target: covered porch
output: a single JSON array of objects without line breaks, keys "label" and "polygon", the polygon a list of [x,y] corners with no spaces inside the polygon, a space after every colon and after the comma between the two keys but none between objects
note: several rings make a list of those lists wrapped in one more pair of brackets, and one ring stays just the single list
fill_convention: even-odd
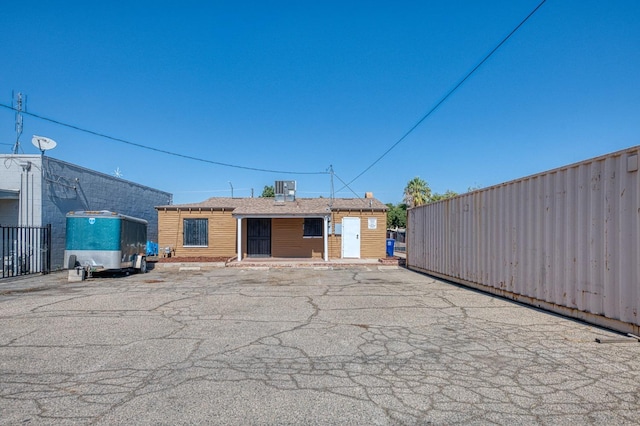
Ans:
[{"label": "covered porch", "polygon": [[329,258],[329,229],[331,218],[330,212],[312,212],[293,214],[272,214],[241,212],[234,212],[233,216],[236,220],[237,258],[238,262],[248,259],[279,259],[283,258],[302,259],[327,262]]}]

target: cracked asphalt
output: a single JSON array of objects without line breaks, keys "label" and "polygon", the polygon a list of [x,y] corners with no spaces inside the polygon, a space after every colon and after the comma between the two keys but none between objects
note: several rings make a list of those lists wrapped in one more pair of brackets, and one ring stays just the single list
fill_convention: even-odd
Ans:
[{"label": "cracked asphalt", "polygon": [[211,424],[240,425],[541,424],[638,424],[640,417],[640,345],[613,332],[506,301],[404,269],[386,269],[368,266],[325,270],[286,268],[261,270],[224,268],[182,271],[157,268],[147,274],[67,283],[66,274],[58,273],[0,285],[0,424]]}]

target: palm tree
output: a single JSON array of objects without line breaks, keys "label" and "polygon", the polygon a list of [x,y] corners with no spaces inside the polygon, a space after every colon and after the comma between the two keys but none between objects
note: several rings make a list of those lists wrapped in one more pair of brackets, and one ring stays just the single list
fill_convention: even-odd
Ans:
[{"label": "palm tree", "polygon": [[406,186],[404,190],[404,201],[409,208],[425,204],[430,201],[431,195],[431,190],[427,182],[423,180],[416,176],[416,177],[409,181]]}]

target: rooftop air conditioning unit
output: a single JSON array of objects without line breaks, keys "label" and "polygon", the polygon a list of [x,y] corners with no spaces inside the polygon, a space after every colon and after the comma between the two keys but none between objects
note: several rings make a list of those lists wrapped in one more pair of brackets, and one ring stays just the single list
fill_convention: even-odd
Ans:
[{"label": "rooftop air conditioning unit", "polygon": [[290,201],[295,201],[296,181],[275,181],[274,191],[275,195],[275,201],[281,201],[279,202]]}]

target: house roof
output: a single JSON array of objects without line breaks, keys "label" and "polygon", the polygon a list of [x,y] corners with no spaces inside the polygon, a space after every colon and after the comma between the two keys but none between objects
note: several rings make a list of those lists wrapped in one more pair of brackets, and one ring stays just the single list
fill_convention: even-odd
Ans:
[{"label": "house roof", "polygon": [[213,197],[199,203],[155,207],[159,209],[173,210],[200,209],[227,209],[232,210],[234,216],[267,216],[271,217],[284,216],[322,216],[332,211],[340,210],[365,211],[385,211],[389,208],[378,200],[373,198],[336,198],[332,200],[328,198],[298,198],[294,201],[276,202],[274,198],[241,198]]}]

